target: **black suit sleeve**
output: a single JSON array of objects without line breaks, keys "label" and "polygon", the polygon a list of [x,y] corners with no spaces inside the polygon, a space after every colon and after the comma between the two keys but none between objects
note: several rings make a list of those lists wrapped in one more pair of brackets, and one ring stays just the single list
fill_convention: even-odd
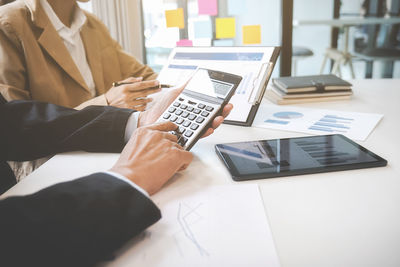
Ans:
[{"label": "black suit sleeve", "polygon": [[126,183],[104,173],[98,173],[69,182],[59,184],[49,187],[29,196],[19,197],[13,197],[0,201],[0,266],[89,266],[101,261],[109,259],[117,248],[155,222],[161,217],[159,210],[151,200]]},{"label": "black suit sleeve", "polygon": [[42,157],[67,151],[82,150],[93,152],[120,152],[124,145],[124,137],[126,124],[132,110],[101,106],[91,106],[79,111],[50,104],[31,101],[13,101],[1,104],[0,98],[0,161],[22,161],[31,160]]}]

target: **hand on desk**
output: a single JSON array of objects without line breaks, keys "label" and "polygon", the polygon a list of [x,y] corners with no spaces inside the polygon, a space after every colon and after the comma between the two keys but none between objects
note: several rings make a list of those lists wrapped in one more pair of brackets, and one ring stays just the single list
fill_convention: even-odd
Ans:
[{"label": "hand on desk", "polygon": [[109,105],[121,108],[129,108],[134,109],[138,111],[144,111],[147,104],[153,100],[152,98],[148,98],[148,95],[153,94],[160,91],[160,88],[154,89],[148,89],[159,85],[159,82],[156,80],[146,81],[142,81],[143,77],[135,78],[131,77],[120,82],[122,84],[119,86],[113,87],[104,94],[107,100]]},{"label": "hand on desk", "polygon": [[[145,125],[150,125],[157,121],[158,119],[169,106],[178,96],[183,90],[186,84],[179,88],[173,89],[165,93],[153,104],[151,108],[141,113],[139,117],[138,127],[147,126]],[[212,134],[217,127],[222,124],[224,120],[229,114],[233,108],[233,104],[227,104],[223,109],[222,115],[215,118],[212,124],[212,127],[208,129],[202,137],[206,137]]]},{"label": "hand on desk", "polygon": [[124,176],[145,190],[151,195],[159,191],[164,184],[178,171],[184,169],[189,165],[193,158],[192,154],[184,150],[177,143],[177,137],[168,131],[176,130],[177,126],[171,122],[165,122],[163,123],[155,124],[138,128],[134,133],[122,152],[120,157],[117,162],[111,170]]}]

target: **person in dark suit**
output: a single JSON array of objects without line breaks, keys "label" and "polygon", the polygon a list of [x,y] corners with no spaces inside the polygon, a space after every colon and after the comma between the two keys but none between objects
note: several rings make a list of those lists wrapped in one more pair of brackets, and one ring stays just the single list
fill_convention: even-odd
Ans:
[{"label": "person in dark suit", "polygon": [[[27,196],[10,197],[0,201],[0,266],[90,266],[102,261],[111,259],[114,251],[130,239],[160,219],[160,211],[147,195],[156,193],[177,171],[187,167],[192,159],[191,153],[183,150],[176,142],[176,137],[168,132],[177,128],[174,123],[150,124],[160,115],[156,114],[170,103],[175,97],[172,93],[153,111],[140,113],[138,127],[134,132],[126,145],[124,139],[129,121],[134,111],[103,106],[94,106],[78,111],[50,104],[27,101],[15,101],[7,103],[0,97],[0,123],[3,127],[0,131],[0,181],[6,186],[13,184],[13,174],[7,165],[6,160],[29,160],[66,151],[79,150],[109,152],[119,152],[124,147],[119,159],[110,171],[97,173],[68,182],[57,184]],[[214,121],[214,129],[222,122],[221,116]],[[228,114],[232,107],[227,107],[224,115]],[[214,130],[210,128],[206,135],[210,134]]]}]

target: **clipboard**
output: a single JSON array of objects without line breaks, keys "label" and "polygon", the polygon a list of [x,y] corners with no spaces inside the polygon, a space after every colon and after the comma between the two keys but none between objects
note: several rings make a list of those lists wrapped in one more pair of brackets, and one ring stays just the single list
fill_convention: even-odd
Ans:
[{"label": "clipboard", "polygon": [[169,56],[167,64],[164,65],[157,79],[162,83],[177,85],[184,84],[191,76],[196,69],[200,67],[213,69],[235,74],[244,77],[231,101],[234,106],[233,110],[223,123],[242,126],[251,126],[265,92],[273,70],[280,52],[280,47],[267,47],[263,46],[255,47],[244,47],[177,47],[172,50]]}]

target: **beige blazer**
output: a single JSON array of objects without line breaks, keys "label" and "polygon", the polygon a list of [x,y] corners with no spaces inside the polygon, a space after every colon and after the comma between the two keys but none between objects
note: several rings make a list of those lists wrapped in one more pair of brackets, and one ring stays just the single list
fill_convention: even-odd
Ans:
[{"label": "beige blazer", "polygon": [[106,27],[96,18],[92,14],[86,13],[87,21],[80,32],[85,47],[87,60],[92,72],[98,97],[92,99],[89,89],[77,67],[61,39],[42,8],[38,0],[19,0],[11,4],[0,7],[0,92],[7,100],[24,99],[30,99],[57,104],[68,107],[82,107],[93,104],[106,105],[105,99],[102,95],[112,86],[112,82],[122,80],[132,76],[137,77],[141,76],[145,79],[152,79],[157,76],[150,68],[142,64],[122,50],[121,46],[111,37]]}]

